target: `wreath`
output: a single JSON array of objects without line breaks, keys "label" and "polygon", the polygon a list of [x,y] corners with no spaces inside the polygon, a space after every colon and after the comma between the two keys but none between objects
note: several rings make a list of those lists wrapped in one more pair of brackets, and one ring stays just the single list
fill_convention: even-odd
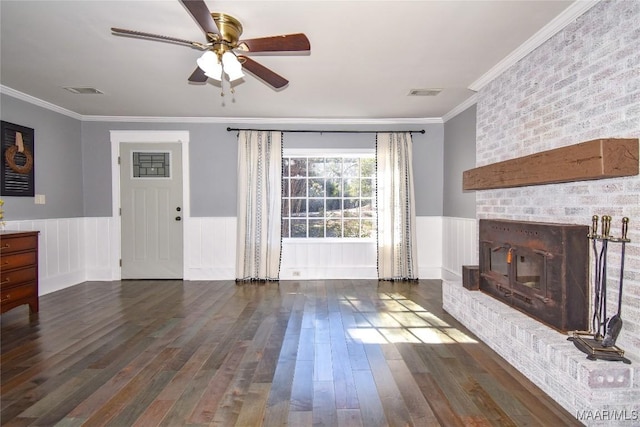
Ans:
[{"label": "wreath", "polygon": [[21,174],[26,174],[30,173],[33,167],[33,156],[29,150],[25,147],[22,153],[26,158],[25,164],[21,165],[16,163],[16,155],[18,152],[18,147],[14,145],[7,148],[5,152],[5,159],[10,168],[14,171]]}]

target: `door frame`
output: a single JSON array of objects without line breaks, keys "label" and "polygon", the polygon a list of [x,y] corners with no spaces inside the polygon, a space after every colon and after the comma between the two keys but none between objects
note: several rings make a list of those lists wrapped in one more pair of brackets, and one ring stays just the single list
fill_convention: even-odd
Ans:
[{"label": "door frame", "polygon": [[110,130],[112,178],[112,222],[114,227],[111,231],[111,239],[117,252],[116,265],[113,269],[114,273],[114,280],[121,280],[121,267],[119,263],[121,256],[121,218],[119,213],[120,207],[121,190],[119,157],[120,155],[120,143],[176,143],[181,144],[182,154],[182,197],[183,239],[183,280],[187,280],[188,249],[190,245],[188,227],[190,220],[189,143],[190,136],[189,131],[180,131]]}]

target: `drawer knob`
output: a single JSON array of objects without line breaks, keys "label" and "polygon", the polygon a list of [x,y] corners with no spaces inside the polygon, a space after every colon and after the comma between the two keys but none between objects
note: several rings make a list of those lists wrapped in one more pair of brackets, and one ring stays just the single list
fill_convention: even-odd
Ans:
[{"label": "drawer knob", "polygon": [[11,298],[10,294],[5,294],[7,295],[3,298],[2,299],[1,301],[3,302],[9,300]]},{"label": "drawer knob", "polygon": [[1,284],[9,283],[10,281],[10,277],[6,277],[6,279],[1,282],[0,283]]}]

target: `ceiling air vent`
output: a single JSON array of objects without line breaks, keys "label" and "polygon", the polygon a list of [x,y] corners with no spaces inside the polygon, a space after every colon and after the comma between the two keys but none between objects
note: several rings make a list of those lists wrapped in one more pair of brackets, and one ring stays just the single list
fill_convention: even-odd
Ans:
[{"label": "ceiling air vent", "polygon": [[103,92],[95,88],[87,87],[65,87],[63,88],[75,94],[104,94]]},{"label": "ceiling air vent", "polygon": [[414,89],[410,90],[408,95],[411,96],[435,96],[439,94],[442,90],[443,89]]}]

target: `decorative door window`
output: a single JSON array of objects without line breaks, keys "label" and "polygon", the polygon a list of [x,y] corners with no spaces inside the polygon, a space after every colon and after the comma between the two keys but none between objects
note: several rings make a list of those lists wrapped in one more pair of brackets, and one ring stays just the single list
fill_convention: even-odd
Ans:
[{"label": "decorative door window", "polygon": [[132,152],[132,176],[135,178],[170,178],[171,176],[170,152]]}]

